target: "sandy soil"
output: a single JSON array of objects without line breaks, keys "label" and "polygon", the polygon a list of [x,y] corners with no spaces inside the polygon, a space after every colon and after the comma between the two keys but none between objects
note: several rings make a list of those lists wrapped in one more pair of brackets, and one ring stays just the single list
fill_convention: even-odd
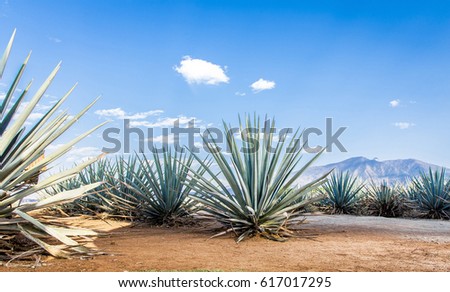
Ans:
[{"label": "sandy soil", "polygon": [[[95,244],[109,254],[86,260],[77,259],[65,260],[47,258],[42,266],[34,270],[39,271],[171,271],[213,270],[230,271],[450,271],[450,221],[398,219],[371,217],[313,215],[308,217],[309,224],[302,225],[304,235],[315,235],[315,237],[294,238],[284,243],[275,242],[256,237],[236,244],[230,235],[208,240],[211,232],[199,227],[168,228],[139,226],[134,227],[122,222],[92,220],[77,224],[103,231],[110,231],[109,235],[96,239]],[[17,266],[8,268],[0,266],[0,271],[33,271],[29,268]]]}]

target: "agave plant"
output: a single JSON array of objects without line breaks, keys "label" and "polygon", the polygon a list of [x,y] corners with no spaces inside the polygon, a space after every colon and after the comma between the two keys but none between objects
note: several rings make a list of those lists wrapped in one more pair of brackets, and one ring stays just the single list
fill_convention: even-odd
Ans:
[{"label": "agave plant", "polygon": [[450,219],[450,180],[446,178],[445,169],[432,171],[430,167],[428,173],[422,173],[417,177],[413,178],[410,186],[407,190],[407,194],[408,198],[412,204],[412,206],[419,214],[419,216],[428,218],[439,219]]},{"label": "agave plant", "polygon": [[215,235],[217,236],[231,232],[236,233],[238,242],[247,237],[259,234],[267,238],[281,241],[294,234],[289,228],[291,224],[302,222],[301,208],[319,198],[313,198],[301,201],[302,195],[322,184],[328,173],[313,181],[301,187],[294,187],[296,181],[321,153],[316,155],[297,171],[295,170],[301,159],[302,147],[300,143],[301,134],[297,131],[288,144],[286,137],[282,137],[272,146],[274,135],[272,130],[275,126],[275,122],[270,123],[266,122],[262,134],[259,117],[254,116],[253,124],[248,116],[243,124],[240,119],[240,133],[242,141],[242,149],[240,149],[235,137],[230,130],[232,127],[224,122],[224,127],[227,134],[227,146],[231,153],[229,158],[223,153],[219,151],[219,143],[213,139],[212,133],[208,138],[204,137],[204,142],[221,172],[221,176],[216,175],[211,167],[205,164],[195,155],[197,159],[206,170],[206,175],[192,171],[192,178],[196,183],[193,189],[197,192],[191,197],[203,204],[206,208],[198,213],[199,218],[216,220],[224,226],[225,230]]},{"label": "agave plant", "polygon": [[[69,190],[98,181],[104,181],[104,186],[93,190],[89,195],[58,207],[59,212],[74,214],[98,214],[140,221],[145,221],[157,224],[171,225],[179,223],[197,207],[198,203],[191,200],[188,196],[192,189],[187,181],[187,174],[194,161],[193,156],[180,153],[173,154],[169,151],[163,151],[162,158],[157,153],[153,153],[152,161],[145,156],[132,155],[127,159],[122,156],[117,156],[114,160],[104,159],[85,168],[74,178],[61,183],[48,191],[51,195],[62,190]],[[205,172],[200,165],[196,171],[200,174]],[[205,160],[206,165],[210,163]]]},{"label": "agave plant", "polygon": [[[143,220],[158,224],[173,225],[177,223],[184,223],[179,220],[184,219],[196,209],[198,203],[190,199],[189,196],[196,182],[188,182],[188,177],[189,169],[193,167],[194,157],[185,153],[177,153],[173,154],[170,150],[163,152],[162,157],[156,152],[153,153],[153,161],[151,161],[144,155],[136,157],[139,161],[135,171],[131,173],[131,177],[123,180],[130,190],[130,194],[135,200],[139,202],[138,211]],[[203,175],[206,169],[201,165],[194,171],[199,175]],[[210,161],[201,161],[206,166],[210,166]]]},{"label": "agave plant", "polygon": [[[8,258],[12,256],[17,247],[13,243],[19,234],[27,238],[52,255],[59,257],[67,257],[74,253],[85,253],[90,251],[74,239],[74,236],[94,235],[93,231],[57,227],[47,224],[33,217],[31,212],[74,200],[90,190],[99,186],[99,183],[91,184],[31,203],[24,204],[23,200],[51,186],[74,176],[85,167],[97,159],[91,159],[75,167],[47,177],[34,184],[30,184],[53,162],[69,151],[73,145],[97,129],[100,125],[75,138],[52,153],[42,158],[46,148],[72,126],[94,103],[92,103],[71,119],[65,111],[59,112],[60,107],[72,91],[74,87],[40,118],[28,131],[25,127],[26,123],[30,123],[29,117],[52,82],[61,66],[58,64],[27,104],[23,103],[31,86],[31,81],[22,92],[18,92],[17,88],[28,62],[30,55],[28,55],[15,77],[0,106],[0,252],[0,256]],[[0,62],[0,78],[3,73],[9,56],[15,35],[14,31]],[[53,243],[57,241],[63,244],[53,245],[48,243],[49,237]],[[23,110],[19,111],[20,104],[25,105]],[[18,93],[17,99],[13,96]]]},{"label": "agave plant", "polygon": [[46,190],[47,195],[51,196],[63,191],[71,190],[97,182],[102,181],[104,184],[92,190],[85,196],[66,204],[56,206],[55,210],[67,215],[78,215],[82,214],[113,217],[118,217],[124,219],[135,219],[137,215],[137,202],[134,197],[130,195],[130,190],[121,182],[130,178],[135,169],[136,161],[136,157],[130,157],[127,161],[122,157],[117,157],[113,160],[104,158],[86,167],[75,177],[57,184]]},{"label": "agave plant", "polygon": [[401,191],[398,185],[390,185],[387,181],[383,181],[377,184],[372,180],[370,184],[366,189],[365,193],[364,204],[367,208],[369,213],[374,215],[386,217],[395,217],[402,216],[405,209],[405,201]]},{"label": "agave plant", "polygon": [[326,196],[324,200],[324,205],[328,208],[330,213],[335,214],[350,214],[355,212],[358,203],[360,198],[360,192],[364,185],[358,182],[357,177],[352,175],[349,171],[345,172],[336,172],[332,173],[329,179],[323,186],[323,190]]}]

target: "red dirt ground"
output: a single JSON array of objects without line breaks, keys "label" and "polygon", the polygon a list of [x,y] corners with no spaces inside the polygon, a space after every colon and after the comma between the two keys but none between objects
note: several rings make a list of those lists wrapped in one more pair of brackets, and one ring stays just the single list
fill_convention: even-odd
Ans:
[{"label": "red dirt ground", "polygon": [[282,243],[255,237],[237,244],[230,235],[208,240],[212,233],[200,227],[169,228],[140,226],[132,227],[122,222],[93,220],[83,221],[81,225],[105,231],[110,230],[109,235],[97,238],[94,243],[107,254],[86,260],[78,259],[63,260],[50,258],[44,259],[43,265],[35,269],[21,266],[0,267],[0,271],[181,271],[204,270],[237,271],[450,271],[450,221],[393,219],[375,217],[335,216],[319,215],[308,217],[309,224],[302,225],[304,235],[317,235],[313,238],[294,238]]}]

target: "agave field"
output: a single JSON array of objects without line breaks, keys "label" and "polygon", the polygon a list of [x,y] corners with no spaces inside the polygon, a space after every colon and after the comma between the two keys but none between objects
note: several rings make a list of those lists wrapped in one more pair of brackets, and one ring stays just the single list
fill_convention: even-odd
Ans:
[{"label": "agave field", "polygon": [[[289,238],[301,236],[298,229],[305,220],[305,213],[349,214],[391,217],[412,217],[438,219],[450,219],[450,180],[445,178],[445,170],[423,173],[404,186],[370,182],[363,182],[351,173],[331,172],[300,186],[295,182],[322,153],[305,160],[300,138],[302,134],[299,130],[290,138],[276,139],[270,129],[275,127],[275,121],[264,125],[263,131],[246,131],[246,129],[261,128],[261,119],[256,115],[239,119],[240,140],[233,135],[227,135],[226,145],[230,152],[226,154],[216,150],[219,146],[211,136],[203,141],[211,154],[204,158],[186,149],[182,154],[169,149],[162,153],[107,156],[91,159],[51,175],[45,175],[52,163],[63,156],[77,143],[103,125],[98,125],[48,154],[45,149],[66,132],[94,105],[95,101],[88,105],[79,113],[72,117],[60,108],[75,88],[72,88],[28,129],[24,126],[58,73],[61,65],[57,66],[29,99],[32,83],[28,83],[23,91],[17,90],[31,56],[27,56],[19,69],[0,106],[0,260],[28,259],[34,255],[44,253],[61,258],[95,254],[97,250],[86,245],[97,233],[89,229],[70,227],[57,218],[83,215],[92,217],[131,221],[152,226],[176,227],[181,226],[205,226],[211,223],[214,227],[208,237],[231,235],[238,242],[257,236],[276,241],[285,241]],[[4,72],[15,36],[14,31],[0,62],[0,76]],[[261,145],[257,151],[244,151],[252,146],[248,141],[260,141]],[[40,193],[39,199],[30,203],[26,199]],[[227,132],[233,126],[224,122],[223,129]],[[26,101],[24,108],[19,106]]]},{"label": "agave field", "polygon": [[[227,142],[231,153],[231,159],[227,159],[223,153],[213,151],[218,145],[214,142],[206,142],[212,153],[212,158],[202,159],[194,154],[173,154],[169,151],[165,152],[161,158],[155,152],[151,161],[144,155],[137,155],[126,160],[122,157],[112,160],[104,159],[85,169],[75,178],[59,184],[51,190],[49,194],[68,190],[97,182],[101,178],[106,179],[102,189],[70,204],[57,207],[65,213],[81,213],[87,211],[95,213],[130,214],[130,219],[153,223],[170,225],[195,220],[216,221],[224,227],[224,231],[216,235],[232,232],[238,235],[237,241],[258,234],[273,240],[282,240],[294,234],[289,230],[289,226],[303,221],[302,212],[305,206],[321,199],[322,195],[310,196],[311,192],[325,182],[328,173],[306,185],[297,188],[294,182],[321,153],[296,170],[301,158],[302,147],[292,153],[285,151],[285,147],[296,149],[295,144],[300,141],[296,135],[288,142],[278,140],[274,152],[265,150],[273,143],[273,133],[266,130],[262,136],[258,133],[252,133],[254,139],[263,141],[263,150],[252,153],[242,153],[234,137],[230,135]],[[245,125],[240,125],[242,134],[245,127],[259,127],[259,120],[256,116],[252,122],[248,117]],[[218,173],[211,167],[213,162],[218,166]]]},{"label": "agave field", "polygon": [[[268,153],[264,154],[272,158],[262,158],[260,153],[256,156],[246,155],[238,151],[229,159],[218,151],[211,159],[202,160],[194,154],[171,155],[170,151],[161,158],[155,153],[150,161],[145,155],[132,156],[127,159],[119,156],[113,159],[104,158],[85,168],[75,177],[60,183],[46,191],[49,196],[62,191],[67,191],[103,180],[103,184],[89,194],[70,203],[54,206],[52,210],[71,215],[84,214],[100,217],[104,216],[171,226],[205,221],[214,221],[220,223],[225,230],[215,235],[222,235],[230,232],[237,235],[237,241],[258,234],[273,240],[284,240],[292,234],[286,226],[302,223],[305,213],[343,214],[373,216],[440,219],[449,219],[450,197],[450,180],[446,178],[445,170],[428,171],[417,177],[412,177],[409,185],[391,184],[385,181],[377,183],[373,181],[365,183],[356,176],[346,172],[330,172],[306,185],[301,186],[294,184],[295,179],[314,161],[309,161],[299,169],[288,168],[271,160],[276,159],[292,164],[287,158]],[[238,148],[235,141],[230,139],[230,146]],[[269,162],[264,168],[262,161]],[[192,168],[195,161],[198,167]],[[211,149],[217,146],[211,143]],[[217,166],[213,167],[213,161]]]},{"label": "agave field", "polygon": [[366,184],[348,172],[342,173],[337,172],[332,174],[327,182],[323,186],[322,191],[327,197],[317,205],[317,208],[329,213],[372,215],[388,217],[409,217],[439,219],[450,219],[449,212],[450,204],[450,179],[446,178],[445,169],[433,171],[430,168],[427,173],[423,173],[418,177],[412,177],[409,185],[402,186],[384,181],[378,184],[372,181]]}]

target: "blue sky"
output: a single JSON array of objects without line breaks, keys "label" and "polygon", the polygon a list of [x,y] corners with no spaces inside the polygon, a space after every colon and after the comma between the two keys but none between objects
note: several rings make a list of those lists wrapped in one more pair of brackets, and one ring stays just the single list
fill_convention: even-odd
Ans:
[{"label": "blue sky", "polygon": [[[2,84],[7,84],[30,49],[34,51],[24,80],[35,78],[35,88],[59,61],[63,59],[63,67],[48,94],[48,102],[67,91],[76,82],[80,82],[67,106],[73,113],[98,95],[103,96],[95,107],[65,139],[107,119],[113,119],[109,126],[118,126],[122,117],[133,117],[136,125],[162,125],[177,117],[198,119],[201,126],[220,125],[222,119],[237,125],[237,115],[247,113],[274,116],[281,127],[316,127],[324,130],[326,117],[332,117],[335,127],[348,126],[341,139],[348,153],[334,151],[321,157],[320,164],[338,161],[353,156],[377,157],[381,159],[414,158],[440,165],[450,166],[449,144],[450,102],[450,4],[442,1],[124,1],[2,1],[0,17],[1,46],[5,46],[11,32],[17,27],[16,43]],[[106,144],[101,138],[101,131],[82,142],[72,155],[72,161],[95,152]],[[324,139],[320,138],[313,141],[324,144]]]}]

